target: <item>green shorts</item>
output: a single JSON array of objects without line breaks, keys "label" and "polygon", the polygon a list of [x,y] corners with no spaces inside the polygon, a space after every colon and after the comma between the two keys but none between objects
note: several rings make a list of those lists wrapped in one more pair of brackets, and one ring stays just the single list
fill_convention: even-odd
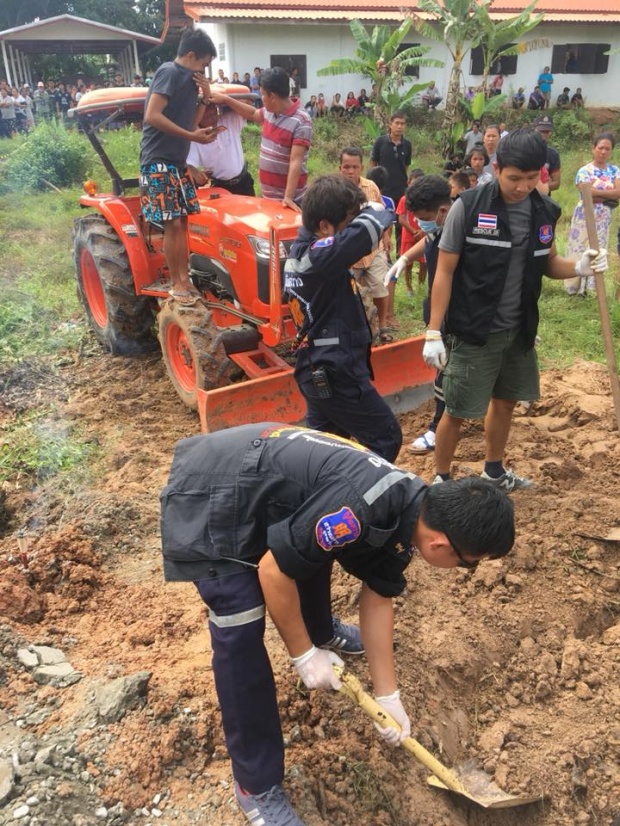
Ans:
[{"label": "green shorts", "polygon": [[479,419],[486,415],[489,402],[493,398],[516,401],[533,401],[539,398],[540,392],[538,363],[535,348],[526,349],[518,330],[514,329],[490,334],[484,347],[469,344],[456,336],[448,336],[448,362],[444,372],[443,388],[447,412],[453,417]]}]

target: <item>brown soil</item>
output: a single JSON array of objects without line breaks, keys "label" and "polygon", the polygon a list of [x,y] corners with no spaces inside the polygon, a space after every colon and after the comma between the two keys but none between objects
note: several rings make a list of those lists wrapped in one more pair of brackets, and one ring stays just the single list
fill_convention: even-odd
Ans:
[{"label": "brown soil", "polygon": [[[420,741],[450,767],[473,758],[508,791],[546,798],[523,809],[489,812],[426,785],[427,772],[407,752],[389,750],[378,742],[371,723],[345,698],[320,692],[308,696],[299,690],[276,632],[268,630],[287,748],[287,788],[308,826],[466,826],[611,824],[620,811],[620,543],[606,538],[620,523],[620,445],[604,368],[581,362],[568,371],[544,374],[541,404],[516,416],[508,450],[510,465],[536,481],[536,489],[515,495],[519,540],[508,560],[483,563],[476,572],[433,570],[416,558],[409,569],[409,592],[397,600],[397,655],[403,695]],[[54,377],[15,375],[0,407],[0,425],[10,423],[18,411],[36,402],[33,389],[43,387],[42,399],[55,399],[54,424],[98,444],[101,455],[97,478],[72,489],[53,476],[34,490],[6,487],[0,500],[0,520],[8,528],[0,542],[0,615],[24,641],[59,646],[85,678],[67,689],[39,688],[15,661],[0,676],[0,706],[12,716],[29,703],[45,704],[53,694],[56,705],[36,734],[67,728],[80,730],[80,745],[102,800],[110,806],[120,800],[130,810],[150,805],[154,795],[162,794],[160,823],[238,826],[243,822],[232,801],[230,772],[214,693],[204,612],[191,585],[163,585],[159,553],[158,494],[165,481],[175,440],[198,431],[197,419],[178,402],[157,358],[136,361],[89,354]],[[96,683],[142,670],[153,672],[146,706],[105,729],[81,727]],[[479,473],[483,446],[480,425],[467,425],[457,456],[457,474]],[[335,611],[345,620],[355,620],[358,583],[338,572],[334,583]],[[430,403],[402,420],[407,442],[426,428]],[[432,457],[416,457],[402,451],[400,464],[428,479],[432,474]],[[19,558],[16,529],[28,529],[28,558]],[[363,658],[350,665],[365,685],[369,680]]]}]

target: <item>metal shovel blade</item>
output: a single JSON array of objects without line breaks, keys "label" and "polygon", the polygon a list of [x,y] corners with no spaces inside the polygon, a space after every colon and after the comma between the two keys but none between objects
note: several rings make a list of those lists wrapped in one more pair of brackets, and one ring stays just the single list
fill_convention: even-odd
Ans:
[{"label": "metal shovel blade", "polygon": [[[495,784],[485,772],[468,763],[456,773],[443,765],[414,738],[408,737],[402,742],[402,746],[412,753],[418,761],[433,772],[427,782],[434,787],[450,791],[460,795],[487,809],[496,809],[520,806],[542,801],[543,796],[519,796],[508,794]],[[333,667],[342,682],[341,692],[352,699],[376,722],[385,727],[398,725],[371,696],[364,691],[358,679],[338,666]]]}]

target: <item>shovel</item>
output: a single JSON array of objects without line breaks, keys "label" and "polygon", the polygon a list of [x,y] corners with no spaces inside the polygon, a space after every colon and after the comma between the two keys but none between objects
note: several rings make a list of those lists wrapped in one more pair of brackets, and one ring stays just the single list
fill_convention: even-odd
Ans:
[{"label": "shovel", "polygon": [[[614,342],[606,294],[604,277],[603,273],[595,273],[596,293],[597,297],[607,365],[618,430],[620,431],[620,381],[617,370],[614,346]],[[591,183],[585,182],[579,185],[582,194],[584,213],[589,243],[592,249],[600,251],[592,195]]]},{"label": "shovel", "polygon": [[[539,802],[544,798],[540,795],[528,797],[508,794],[496,785],[484,771],[468,765],[459,770],[458,774],[444,766],[414,738],[409,737],[402,741],[402,746],[412,753],[417,760],[433,772],[426,782],[435,787],[451,791],[468,799],[487,809],[509,808]],[[341,692],[353,700],[376,722],[384,727],[399,726],[370,695],[364,691],[358,679],[340,667],[335,665],[334,669],[342,683]]]}]

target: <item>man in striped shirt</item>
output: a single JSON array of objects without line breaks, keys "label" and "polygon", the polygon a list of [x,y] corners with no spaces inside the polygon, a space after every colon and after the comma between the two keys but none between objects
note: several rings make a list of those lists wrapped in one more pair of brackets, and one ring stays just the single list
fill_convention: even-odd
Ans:
[{"label": "man in striped shirt", "polygon": [[289,79],[285,70],[279,67],[265,70],[261,75],[260,86],[263,106],[258,110],[249,104],[224,94],[212,86],[211,97],[216,104],[228,106],[247,120],[262,125],[262,137],[259,160],[259,178],[263,197],[281,201],[282,205],[301,212],[300,204],[306,189],[307,179],[307,159],[312,137],[312,121],[307,112],[289,97]]}]

